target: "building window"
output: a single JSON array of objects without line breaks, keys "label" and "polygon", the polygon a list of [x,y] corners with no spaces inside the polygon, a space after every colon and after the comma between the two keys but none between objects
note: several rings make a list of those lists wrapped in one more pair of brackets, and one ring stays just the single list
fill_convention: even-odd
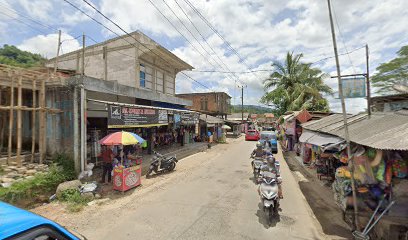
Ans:
[{"label": "building window", "polygon": [[141,87],[145,88],[146,86],[146,79],[145,66],[142,64],[140,64],[140,87]]},{"label": "building window", "polygon": [[206,98],[202,98],[201,101],[201,110],[209,111],[208,110],[208,99]]}]

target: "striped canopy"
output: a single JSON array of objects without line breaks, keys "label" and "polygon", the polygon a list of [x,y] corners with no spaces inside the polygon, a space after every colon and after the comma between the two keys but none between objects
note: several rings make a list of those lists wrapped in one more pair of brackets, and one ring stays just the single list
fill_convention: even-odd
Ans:
[{"label": "striped canopy", "polygon": [[141,144],[145,142],[145,140],[136,134],[130,132],[121,131],[113,133],[112,133],[106,136],[98,142],[102,145],[130,145]]}]

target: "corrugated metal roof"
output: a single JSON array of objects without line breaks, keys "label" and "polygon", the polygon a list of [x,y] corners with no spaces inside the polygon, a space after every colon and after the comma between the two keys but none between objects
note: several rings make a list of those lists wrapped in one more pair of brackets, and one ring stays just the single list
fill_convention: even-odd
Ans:
[{"label": "corrugated metal roof", "polygon": [[[377,149],[396,150],[408,150],[408,111],[403,111],[388,113],[373,113],[369,118],[367,114],[348,115],[348,120],[350,141],[363,145],[372,147]],[[335,114],[316,121],[313,121],[303,124],[302,127],[309,130],[327,133],[344,138],[344,129],[343,118],[341,114]]]},{"label": "corrugated metal roof", "polygon": [[211,124],[223,123],[224,121],[224,120],[219,118],[208,115],[206,115],[200,114],[200,120],[204,121]]}]

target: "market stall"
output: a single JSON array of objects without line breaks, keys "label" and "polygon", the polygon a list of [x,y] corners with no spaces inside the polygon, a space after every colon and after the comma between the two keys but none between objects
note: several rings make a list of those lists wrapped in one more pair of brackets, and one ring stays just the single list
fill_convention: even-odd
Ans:
[{"label": "market stall", "polygon": [[120,131],[108,135],[99,141],[100,145],[111,146],[116,147],[116,151],[117,153],[113,161],[113,189],[123,192],[140,185],[141,183],[141,171],[142,157],[132,154],[132,147],[129,148],[129,146],[133,146],[139,144],[144,144],[146,141],[136,134],[130,132]]}]

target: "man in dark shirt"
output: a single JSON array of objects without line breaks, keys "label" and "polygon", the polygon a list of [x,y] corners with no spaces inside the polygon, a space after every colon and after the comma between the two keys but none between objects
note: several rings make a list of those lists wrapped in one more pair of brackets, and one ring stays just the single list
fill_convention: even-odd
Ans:
[{"label": "man in dark shirt", "polygon": [[103,161],[103,170],[102,179],[101,183],[105,183],[105,179],[106,173],[108,176],[108,182],[111,182],[111,172],[113,168],[112,163],[112,161],[114,156],[113,152],[110,148],[109,146],[103,146],[103,149],[101,154]]}]

